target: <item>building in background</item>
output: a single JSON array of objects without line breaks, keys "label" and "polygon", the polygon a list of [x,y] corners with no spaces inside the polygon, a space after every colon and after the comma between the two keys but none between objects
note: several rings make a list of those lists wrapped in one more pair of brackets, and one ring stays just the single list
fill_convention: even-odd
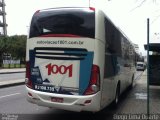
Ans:
[{"label": "building in background", "polygon": [[140,52],[138,44],[134,44],[135,50],[136,53],[139,54],[140,54]]},{"label": "building in background", "polygon": [[7,34],[7,30],[6,17],[5,7],[6,5],[4,1],[5,0],[0,0],[0,36],[6,36]]},{"label": "building in background", "polygon": [[144,61],[144,57],[143,57],[141,52],[140,51],[138,44],[134,44],[134,46],[136,54],[136,61]]}]

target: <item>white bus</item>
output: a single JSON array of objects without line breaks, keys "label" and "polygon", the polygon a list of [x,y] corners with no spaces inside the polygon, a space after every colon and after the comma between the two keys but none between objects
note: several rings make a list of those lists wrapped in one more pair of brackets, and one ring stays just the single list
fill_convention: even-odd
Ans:
[{"label": "white bus", "polygon": [[121,93],[127,88],[133,85],[135,68],[134,49],[133,45],[121,31],[108,18],[103,11],[89,7],[87,8],[57,8],[41,10],[37,11],[33,16],[31,23],[27,41],[26,70],[26,79],[25,81],[28,94],[27,100],[32,103],[42,106],[73,111],[88,111],[95,112],[99,111],[111,103],[117,104]]}]

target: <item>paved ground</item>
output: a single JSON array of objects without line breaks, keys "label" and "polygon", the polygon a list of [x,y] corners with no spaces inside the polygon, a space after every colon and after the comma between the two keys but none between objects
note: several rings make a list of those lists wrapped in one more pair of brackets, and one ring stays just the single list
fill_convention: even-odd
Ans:
[{"label": "paved ground", "polygon": [[[138,72],[138,77],[139,75],[141,76],[136,79],[136,82],[135,87],[131,90],[126,91],[121,97],[121,99],[117,108],[118,109],[113,109],[112,107],[108,107],[95,115],[89,114],[78,113],[60,110],[54,109],[50,109],[31,104],[26,101],[26,96],[27,94],[25,90],[25,86],[23,84],[22,86],[8,87],[1,89],[0,90],[0,113],[6,113],[10,114],[12,113],[19,116],[20,117],[22,117],[22,120],[28,120],[28,118],[37,117],[39,118],[35,119],[32,120],[40,120],[39,117],[50,118],[56,118],[60,120],[71,119],[77,119],[81,118],[84,120],[91,120],[89,119],[98,120],[117,120],[113,118],[118,115],[141,114],[146,114],[147,112],[147,76],[146,71],[142,72]],[[150,95],[149,93],[150,99],[150,109],[149,109],[151,114],[160,114],[160,87],[158,86],[150,86]],[[156,120],[160,120],[160,117],[159,119]]]},{"label": "paved ground", "polygon": [[[156,86],[150,85],[149,88],[149,110],[150,114],[160,114],[160,86]],[[140,89],[146,88],[147,84],[147,71],[145,71],[142,76],[140,82],[139,80],[139,84],[143,84],[143,81],[146,81],[146,84],[142,85],[143,87]],[[148,91],[146,96],[147,98],[148,93]],[[147,90],[148,89],[144,90],[147,91]]]},{"label": "paved ground", "polygon": [[[12,76],[10,76],[10,80],[2,81],[0,81],[0,88],[5,87],[6,87],[14,85],[24,84],[25,80],[26,79],[22,79],[12,80]],[[10,75],[8,74],[12,75],[10,74],[21,73],[25,73],[25,68],[17,68],[13,69],[0,69],[0,75]]]},{"label": "paved ground", "polygon": [[150,86],[149,92],[150,90],[149,95],[149,96],[150,100],[149,98],[150,106],[150,113],[153,114],[160,114],[160,86]]},{"label": "paved ground", "polygon": [[16,68],[12,69],[0,69],[0,74],[12,73],[16,73],[25,72],[26,69],[24,68]]},{"label": "paved ground", "polygon": [[20,79],[25,79],[25,72],[21,73],[12,73],[0,74],[0,82],[5,81],[7,81],[14,80],[12,81]]},{"label": "paved ground", "polygon": [[129,92],[130,93],[125,96],[126,98],[122,103],[123,105],[121,106],[126,106],[121,108],[120,108],[118,112],[118,113],[127,114],[146,114],[147,112],[147,80],[145,74],[146,70],[145,72],[143,72],[141,76],[137,79],[136,80],[136,84],[133,90]]},{"label": "paved ground", "polygon": [[[144,73],[142,76],[137,78],[136,81],[137,83],[133,89],[131,90],[126,91],[121,97],[121,99],[117,108],[115,110],[112,106],[107,107],[103,110],[102,111],[95,114],[92,114],[84,112],[80,113],[67,111],[55,109],[55,108],[50,109],[32,104],[26,101],[26,97],[27,93],[26,94],[25,86],[23,85],[11,87],[7,87],[2,89],[0,89],[0,113],[4,113],[0,117],[1,118],[6,117],[5,113],[6,114],[18,116],[19,120],[42,120],[46,119],[65,120],[92,120],[118,120],[115,118],[119,115],[139,114],[144,113],[144,115],[147,111],[147,101],[146,92],[147,94],[146,87],[146,79],[144,75]],[[138,75],[141,75],[142,72],[138,72]],[[118,119],[122,120],[124,119]]]}]

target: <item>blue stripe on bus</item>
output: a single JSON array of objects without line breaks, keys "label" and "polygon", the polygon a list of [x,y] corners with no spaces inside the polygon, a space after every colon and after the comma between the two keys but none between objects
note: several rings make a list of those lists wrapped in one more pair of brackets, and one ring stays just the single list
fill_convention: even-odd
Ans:
[{"label": "blue stripe on bus", "polygon": [[[85,59],[81,60],[80,59],[80,64],[79,79],[79,95],[83,95],[89,84],[90,80],[91,72],[93,61],[93,54],[95,53],[91,52],[86,52],[84,53],[88,55],[85,56]],[[64,53],[81,53],[83,52],[77,51],[64,51]]]},{"label": "blue stripe on bus", "polygon": [[93,52],[88,52],[86,57],[85,58],[85,59],[80,61],[80,69],[79,84],[79,94],[82,95],[83,95],[85,91],[89,84],[90,80],[91,72],[93,61]]}]

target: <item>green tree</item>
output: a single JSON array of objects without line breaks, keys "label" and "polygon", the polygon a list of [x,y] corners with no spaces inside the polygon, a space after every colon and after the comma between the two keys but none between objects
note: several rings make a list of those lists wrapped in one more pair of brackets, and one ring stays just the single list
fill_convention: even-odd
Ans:
[{"label": "green tree", "polygon": [[10,39],[10,40],[12,44],[10,45],[12,45],[10,51],[11,55],[12,53],[12,58],[15,59],[20,59],[22,63],[23,62],[25,61],[26,51],[26,42],[27,36],[25,35],[18,35],[20,36],[16,35],[15,36],[11,36]]},{"label": "green tree", "polygon": [[7,37],[0,37],[0,67],[2,67],[3,59],[4,52],[5,53],[9,53],[9,51],[8,51],[10,47],[10,43],[8,35]]},{"label": "green tree", "polygon": [[3,55],[6,54],[11,54],[12,58],[13,59],[17,60],[18,59],[22,60],[20,61],[24,63],[25,62],[26,50],[26,42],[27,36],[25,35],[15,35],[13,36],[8,37],[10,36],[2,37],[0,37],[0,67],[2,67],[3,59]]}]

